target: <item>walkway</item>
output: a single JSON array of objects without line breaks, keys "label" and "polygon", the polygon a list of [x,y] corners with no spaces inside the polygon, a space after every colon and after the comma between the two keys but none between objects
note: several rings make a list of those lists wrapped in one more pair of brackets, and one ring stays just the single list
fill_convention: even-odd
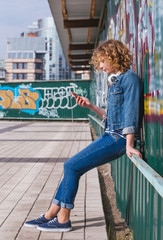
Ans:
[{"label": "walkway", "polygon": [[73,231],[66,233],[51,233],[41,232],[34,228],[27,228],[23,226],[25,221],[33,219],[43,213],[48,209],[63,175],[63,163],[70,157],[88,145],[91,141],[90,127],[88,123],[52,122],[27,122],[1,121],[0,124],[0,212],[0,240],[53,240],[107,240],[106,229],[101,199],[97,170],[95,169],[90,171],[81,178],[79,189],[75,204],[75,208],[72,211],[71,218]]}]

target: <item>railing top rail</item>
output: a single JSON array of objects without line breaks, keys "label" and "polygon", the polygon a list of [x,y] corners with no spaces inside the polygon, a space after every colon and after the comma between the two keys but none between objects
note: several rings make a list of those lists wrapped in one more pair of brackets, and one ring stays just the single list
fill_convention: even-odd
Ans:
[{"label": "railing top rail", "polygon": [[162,176],[158,174],[155,170],[148,165],[144,160],[137,156],[138,155],[133,154],[132,157],[129,157],[130,159],[139,170],[144,176],[151,184],[162,198],[163,198],[163,180]]}]

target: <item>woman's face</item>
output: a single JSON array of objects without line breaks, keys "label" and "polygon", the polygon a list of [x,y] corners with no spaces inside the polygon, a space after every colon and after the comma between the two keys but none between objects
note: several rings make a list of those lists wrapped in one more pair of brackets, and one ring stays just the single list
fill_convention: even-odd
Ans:
[{"label": "woman's face", "polygon": [[110,64],[108,64],[105,60],[102,62],[100,62],[100,67],[99,65],[100,70],[102,70],[106,72],[108,74],[115,73],[119,72]]}]

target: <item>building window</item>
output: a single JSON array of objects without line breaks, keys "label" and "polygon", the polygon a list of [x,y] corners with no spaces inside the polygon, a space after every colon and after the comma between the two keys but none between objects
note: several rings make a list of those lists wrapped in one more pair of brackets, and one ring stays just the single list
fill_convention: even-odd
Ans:
[{"label": "building window", "polygon": [[43,64],[41,63],[35,63],[34,66],[35,69],[39,69],[43,70]]},{"label": "building window", "polygon": [[13,69],[27,69],[28,67],[28,63],[13,63]]},{"label": "building window", "polygon": [[28,64],[26,63],[25,62],[23,68],[26,69],[28,68]]},{"label": "building window", "polygon": [[33,53],[29,53],[29,57],[28,55],[29,58],[33,58]]},{"label": "building window", "polygon": [[17,69],[17,63],[13,63],[13,69]]},{"label": "building window", "polygon": [[8,58],[16,58],[16,53],[8,53]]},{"label": "building window", "polygon": [[43,78],[42,74],[36,73],[35,76],[35,80],[44,80],[41,78]]},{"label": "building window", "polygon": [[14,72],[13,77],[14,80],[17,79],[17,73],[16,75]]},{"label": "building window", "polygon": [[51,62],[52,58],[52,53],[50,51],[49,55],[49,59]]},{"label": "building window", "polygon": [[18,69],[23,69],[23,64],[22,63],[18,63]]},{"label": "building window", "polygon": [[23,74],[19,73],[18,75],[18,79],[21,80],[23,79]]},{"label": "building window", "polygon": [[27,79],[27,75],[28,77],[27,73],[14,73],[13,76],[13,80],[17,79],[22,80],[23,80]]},{"label": "building window", "polygon": [[11,58],[16,59],[14,58],[19,59],[23,59],[34,58],[34,53],[32,52],[19,52],[15,53],[13,52],[9,52],[8,54],[8,58]]},{"label": "building window", "polygon": [[28,54],[27,53],[23,53],[23,57],[24,59],[27,58]]},{"label": "building window", "polygon": [[17,58],[21,58],[21,53],[17,53]]}]

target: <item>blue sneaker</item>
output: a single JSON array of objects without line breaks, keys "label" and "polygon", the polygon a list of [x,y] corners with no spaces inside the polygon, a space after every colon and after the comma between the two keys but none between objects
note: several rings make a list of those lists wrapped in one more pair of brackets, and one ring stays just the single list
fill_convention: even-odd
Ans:
[{"label": "blue sneaker", "polygon": [[40,224],[42,224],[46,223],[51,220],[55,218],[47,219],[45,218],[43,213],[42,215],[41,213],[40,217],[37,218],[33,220],[25,222],[24,225],[24,226],[29,227],[36,227]]},{"label": "blue sneaker", "polygon": [[46,223],[39,225],[38,225],[37,229],[41,231],[54,232],[67,232],[72,230],[71,223],[70,219],[68,222],[64,223],[59,223],[57,219],[58,218],[54,218],[54,219]]}]

